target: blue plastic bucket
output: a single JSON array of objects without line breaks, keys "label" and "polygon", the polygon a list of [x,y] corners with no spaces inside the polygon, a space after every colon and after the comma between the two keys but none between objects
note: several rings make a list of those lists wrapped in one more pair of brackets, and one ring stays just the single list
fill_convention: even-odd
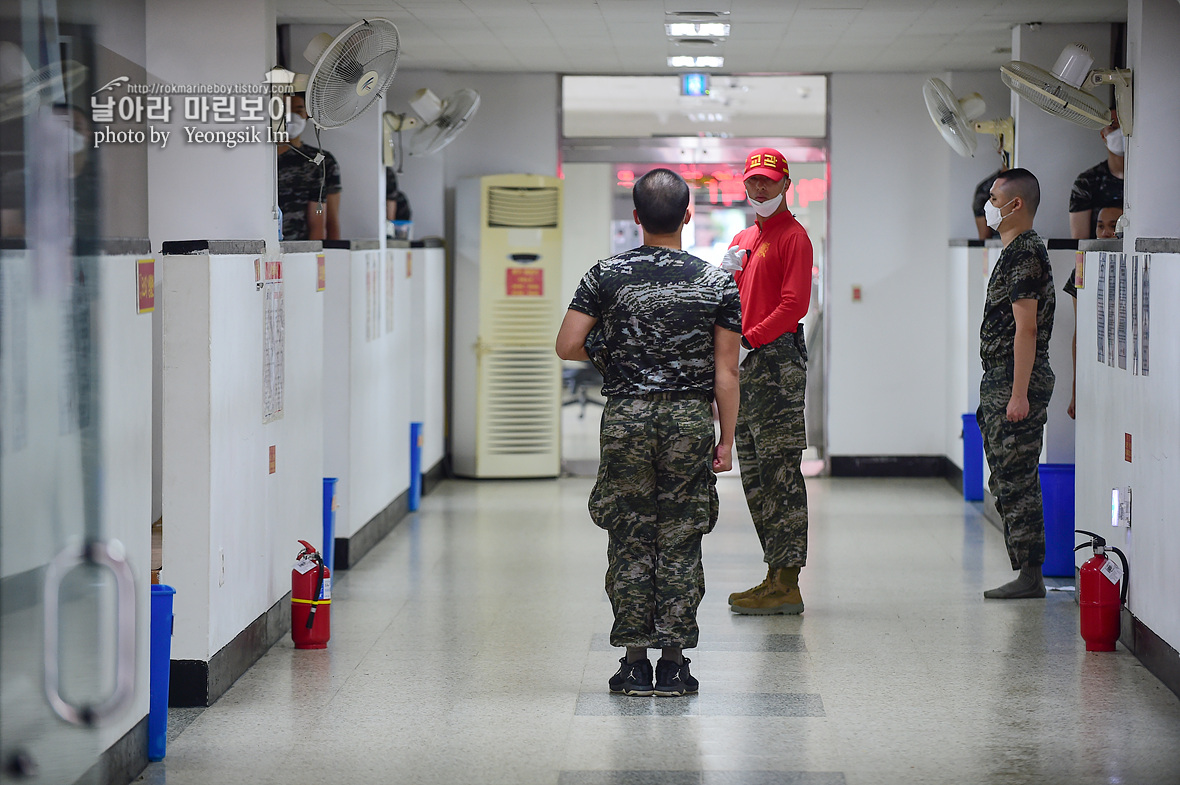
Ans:
[{"label": "blue plastic bucket", "polygon": [[323,478],[323,538],[321,553],[325,565],[329,571],[334,572],[335,508],[335,490],[339,478]]},{"label": "blue plastic bucket", "polygon": [[1074,492],[1075,464],[1040,464],[1039,468],[1044,514],[1046,551],[1042,574],[1052,577],[1073,577],[1075,564],[1073,548],[1075,544],[1075,499]]},{"label": "blue plastic bucket", "polygon": [[409,511],[415,511],[419,509],[422,491],[422,473],[421,466],[423,439],[423,422],[411,422],[410,427],[410,482],[408,504]]},{"label": "blue plastic bucket", "polygon": [[963,473],[962,482],[964,501],[982,501],[984,497],[983,492],[983,465],[984,457],[982,437],[975,414],[962,414],[963,453]]},{"label": "blue plastic bucket", "polygon": [[167,737],[170,664],[170,650],[174,619],[173,612],[174,588],[166,585],[151,585],[150,649],[150,672],[148,734],[148,757],[150,761],[160,761],[165,757]]}]

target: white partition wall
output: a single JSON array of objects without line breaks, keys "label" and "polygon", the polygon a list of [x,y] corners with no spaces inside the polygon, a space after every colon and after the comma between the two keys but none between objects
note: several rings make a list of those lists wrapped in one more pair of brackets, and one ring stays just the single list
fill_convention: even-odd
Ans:
[{"label": "white partition wall", "polygon": [[[1085,255],[1084,285],[1078,292],[1077,484],[1075,494],[1078,527],[1105,534],[1111,544],[1125,550],[1130,566],[1128,609],[1174,649],[1180,646],[1180,620],[1175,599],[1180,596],[1180,572],[1175,568],[1180,536],[1176,513],[1180,506],[1180,457],[1177,453],[1180,435],[1180,313],[1174,306],[1180,296],[1180,241],[1170,240],[1174,253],[1088,251]],[[1112,489],[1131,487],[1131,523],[1112,526]],[[1115,304],[1111,306],[1109,284],[1112,267],[1115,275]],[[1125,274],[1128,296],[1120,303],[1119,290]],[[1144,283],[1148,282],[1148,304],[1145,310],[1143,297]],[[1120,344],[1127,346],[1120,362]],[[1097,356],[1101,341],[1103,357]],[[1139,344],[1137,367],[1135,344]]]},{"label": "white partition wall", "polygon": [[[215,666],[216,656],[252,626],[265,625],[268,612],[286,610],[278,605],[290,588],[290,564],[299,548],[297,540],[320,532],[323,465],[322,338],[323,300],[318,290],[316,253],[297,253],[268,261],[263,242],[195,241],[191,243],[165,243],[161,262],[167,269],[163,292],[163,567],[160,580],[176,587],[173,693],[188,691],[190,703],[214,700],[236,676]],[[178,686],[176,660],[197,662],[195,669],[182,667]]]},{"label": "white partition wall", "polygon": [[446,433],[445,411],[446,307],[446,249],[439,244],[419,248],[416,244],[407,254],[407,263],[410,270],[411,304],[410,334],[411,338],[411,421],[423,423],[421,470],[425,473],[435,469],[443,459],[445,453]]},{"label": "white partition wall", "polygon": [[[414,366],[412,284],[416,258],[407,247],[382,250],[376,240],[330,243],[347,247],[325,249],[327,306],[324,315],[324,361],[326,382],[324,408],[325,476],[337,477],[336,566],[349,567],[393,526],[404,507],[404,495],[409,487],[409,426],[412,414],[412,379],[419,370]],[[440,389],[425,394],[442,396]]]}]

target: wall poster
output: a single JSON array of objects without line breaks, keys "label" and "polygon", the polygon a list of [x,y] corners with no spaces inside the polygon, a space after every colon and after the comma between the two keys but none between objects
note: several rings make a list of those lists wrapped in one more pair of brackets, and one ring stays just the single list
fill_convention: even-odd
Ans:
[{"label": "wall poster", "polygon": [[1141,354],[1141,375],[1149,376],[1149,277],[1151,254],[1145,254],[1143,261],[1141,304],[1142,317]]},{"label": "wall poster", "polygon": [[1106,363],[1105,352],[1106,316],[1105,300],[1107,261],[1107,252],[1099,252],[1099,264],[1098,283],[1096,301],[1097,349],[1097,362]]},{"label": "wall poster", "polygon": [[1140,375],[1140,349],[1139,326],[1139,273],[1140,257],[1136,254],[1132,259],[1131,296],[1131,317],[1132,335],[1131,340],[1133,356],[1132,367],[1134,375]]},{"label": "wall poster", "polygon": [[1115,346],[1117,321],[1117,301],[1116,297],[1117,279],[1117,272],[1116,255],[1110,255],[1108,259],[1107,292],[1106,291],[1107,307],[1106,327],[1107,331],[1107,364],[1112,367],[1116,364]]},{"label": "wall poster", "polygon": [[281,418],[283,414],[285,332],[285,316],[282,271],[282,261],[267,261],[266,266],[266,276],[263,287],[264,293],[264,317],[263,422],[268,423]]},{"label": "wall poster", "polygon": [[1127,332],[1128,310],[1128,292],[1127,259],[1126,254],[1120,254],[1119,261],[1117,316],[1117,331],[1118,367],[1124,371],[1127,367]]}]

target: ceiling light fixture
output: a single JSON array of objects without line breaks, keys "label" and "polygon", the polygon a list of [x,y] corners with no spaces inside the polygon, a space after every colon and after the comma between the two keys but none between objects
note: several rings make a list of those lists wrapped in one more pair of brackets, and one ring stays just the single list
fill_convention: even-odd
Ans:
[{"label": "ceiling light fixture", "polygon": [[724,57],[716,56],[669,56],[667,59],[667,66],[677,68],[719,68],[723,66],[724,62]]},{"label": "ceiling light fixture", "polygon": [[721,38],[728,37],[730,33],[730,25],[726,23],[691,23],[680,22],[676,23],[665,23],[666,36],[674,38],[683,37],[716,37]]}]

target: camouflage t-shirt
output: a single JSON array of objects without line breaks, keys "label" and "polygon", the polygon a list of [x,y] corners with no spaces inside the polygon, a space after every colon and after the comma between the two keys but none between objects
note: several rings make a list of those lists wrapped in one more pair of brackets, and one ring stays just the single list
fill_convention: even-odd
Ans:
[{"label": "camouflage t-shirt", "polygon": [[714,325],[739,333],[741,329],[740,298],[732,275],[684,251],[642,245],[598,263],[584,275],[568,307],[598,319],[600,352],[595,364],[605,368],[603,395],[623,397],[659,392],[700,392],[712,399],[714,383]]},{"label": "camouflage t-shirt", "polygon": [[323,151],[325,157],[322,166],[312,163],[306,156],[314,159],[320,149],[304,143],[300,149],[304,155],[293,149],[288,149],[278,156],[278,203],[283,215],[282,240],[305,240],[310,238],[307,217],[307,203],[320,200],[321,180],[323,185],[322,193],[325,201],[328,195],[341,192],[342,188],[339,164],[331,153]]},{"label": "camouflage t-shirt", "polygon": [[1091,210],[1089,239],[1096,237],[1096,225],[1098,212],[1105,207],[1123,207],[1124,199],[1124,181],[1113,174],[1106,160],[1080,173],[1074,181],[1070,195],[1068,211],[1072,213]]},{"label": "camouflage t-shirt", "polygon": [[985,368],[1003,365],[1013,366],[1016,323],[1012,308],[1013,302],[1022,299],[1037,299],[1037,338],[1035,363],[1048,363],[1048,347],[1053,325],[1055,305],[1055,295],[1049,259],[1043,240],[1033,231],[1029,230],[1017,236],[1001,252],[989,281],[980,333],[980,354]]}]

